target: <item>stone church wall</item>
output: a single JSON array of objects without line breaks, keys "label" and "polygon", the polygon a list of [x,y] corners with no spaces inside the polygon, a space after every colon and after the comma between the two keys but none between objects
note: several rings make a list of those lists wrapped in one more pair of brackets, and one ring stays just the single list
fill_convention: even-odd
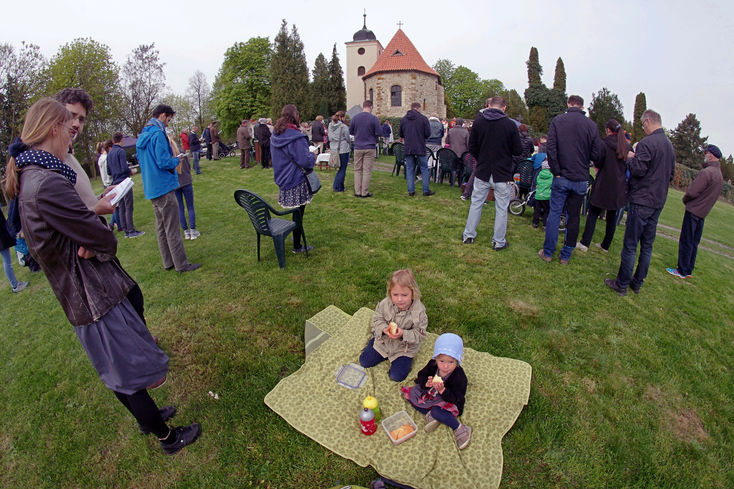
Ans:
[{"label": "stone church wall", "polygon": [[[382,72],[371,76],[364,81],[366,94],[368,98],[371,90],[374,105],[373,112],[377,117],[402,117],[410,109],[410,105],[414,102],[422,103],[422,113],[427,116],[434,112],[438,114],[440,119],[446,117],[446,109],[444,101],[444,88],[438,81],[438,77],[420,72]],[[391,106],[391,87],[395,85],[400,85],[402,93],[400,106]]]}]

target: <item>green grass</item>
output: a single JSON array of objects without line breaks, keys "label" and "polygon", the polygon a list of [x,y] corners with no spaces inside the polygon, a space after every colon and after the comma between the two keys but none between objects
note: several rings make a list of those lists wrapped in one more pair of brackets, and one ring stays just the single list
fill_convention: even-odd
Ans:
[{"label": "green grass", "polygon": [[[44,277],[15,267],[20,279],[32,282],[21,295],[1,287],[0,368],[2,431],[0,435],[0,484],[4,487],[181,487],[326,488],[341,482],[366,486],[376,474],[328,451],[294,430],[262,403],[266,393],[303,363],[303,321],[331,303],[351,314],[362,306],[373,307],[385,295],[385,282],[393,270],[409,266],[415,271],[428,312],[430,331],[460,333],[468,347],[530,362],[534,371],[530,402],[504,440],[503,488],[729,488],[733,486],[734,296],[731,292],[734,261],[701,249],[693,280],[672,279],[663,269],[676,263],[677,241],[656,239],[650,272],[641,294],[621,298],[604,287],[602,279],[616,275],[623,231],[621,226],[608,255],[593,247],[587,254],[575,253],[569,267],[542,263],[536,255],[544,236],[530,227],[530,215],[509,218],[508,251],[491,251],[492,208],[486,208],[475,245],[463,246],[460,239],[468,208],[455,187],[433,185],[437,196],[408,198],[404,180],[379,171],[373,174],[372,199],[354,199],[350,167],[345,194],[333,194],[329,188],[334,172],[319,172],[325,187],[305,210],[307,241],[315,247],[309,258],[288,253],[286,270],[279,270],[271,241],[263,241],[263,260],[256,262],[255,234],[245,213],[233,200],[234,189],[249,188],[275,204],[278,192],[269,169],[240,170],[234,158],[218,162],[202,162],[203,174],[194,178],[199,240],[185,242],[190,261],[203,263],[201,270],[181,275],[164,271],[157,248],[151,204],[144,199],[139,175],[135,177],[135,224],[148,234],[134,240],[120,239],[118,257],[145,293],[147,324],[171,359],[169,382],[152,395],[159,404],[175,403],[179,410],[176,423],[202,422],[203,438],[174,458],[162,455],[153,437],[140,435],[133,419],[98,379]],[[707,219],[704,237],[730,244],[734,242],[734,207],[719,202]],[[660,222],[679,228],[683,211],[679,193],[672,190]],[[599,225],[595,242],[600,240],[604,225]]]}]

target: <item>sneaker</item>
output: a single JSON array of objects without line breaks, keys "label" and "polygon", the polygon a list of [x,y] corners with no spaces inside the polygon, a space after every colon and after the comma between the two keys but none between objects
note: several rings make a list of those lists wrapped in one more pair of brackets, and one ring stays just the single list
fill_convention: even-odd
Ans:
[{"label": "sneaker", "polygon": [[542,248],[538,253],[539,256],[544,262],[549,263],[553,260],[551,259],[553,258],[545,256],[544,251]]},{"label": "sneaker", "polygon": [[190,240],[191,238],[191,234],[189,229],[185,229],[184,232],[184,239],[186,240]]},{"label": "sneaker", "polygon": [[603,248],[603,247],[600,242],[595,245],[601,250],[606,253],[610,252],[609,251],[608,249]]},{"label": "sneaker", "polygon": [[423,192],[423,195],[426,196],[430,196],[435,195],[435,192],[431,190],[427,191],[429,192]]},{"label": "sneaker", "polygon": [[189,231],[190,239],[193,240],[197,239],[201,234],[199,231],[193,228],[192,227]]},{"label": "sneaker", "polygon": [[425,433],[426,432],[431,432],[435,430],[438,426],[441,423],[433,417],[429,411],[426,415]]},{"label": "sneaker", "polygon": [[666,268],[666,271],[670,274],[676,277],[685,279],[686,277],[679,272],[677,268]]},{"label": "sneaker", "polygon": [[185,427],[177,427],[171,428],[175,440],[171,443],[165,443],[161,440],[160,444],[162,449],[167,455],[172,455],[178,452],[186,446],[194,442],[201,435],[201,425],[198,423],[194,423]]},{"label": "sneaker", "polygon": [[463,244],[473,244],[474,242],[474,238],[468,237],[463,239]]},{"label": "sneaker", "polygon": [[127,238],[136,238],[136,237],[144,235],[146,233],[143,231],[136,231],[138,230],[129,233],[126,233],[125,236]]},{"label": "sneaker", "polygon": [[588,251],[588,246],[583,245],[580,241],[576,245],[576,249],[584,253]]},{"label": "sneaker", "polygon": [[410,192],[407,194],[411,197],[414,197],[415,196],[415,192]]},{"label": "sneaker", "polygon": [[179,273],[189,272],[190,271],[194,271],[201,267],[201,264],[194,264],[188,263],[188,264],[184,266],[181,270],[178,270]]},{"label": "sneaker", "polygon": [[569,260],[568,259],[564,259],[559,257],[559,263],[562,265],[567,265],[569,264]]},{"label": "sneaker", "polygon": [[17,283],[15,287],[12,287],[12,291],[13,293],[17,293],[25,289],[29,284],[29,282],[25,282],[21,281]]},{"label": "sneaker", "polygon": [[463,195],[462,196],[461,194],[460,199],[464,201],[468,200],[468,197],[467,197]]},{"label": "sneaker", "polygon": [[[176,413],[176,408],[173,406],[166,406],[158,410],[164,422],[174,417]],[[145,435],[149,434],[151,431],[147,428],[139,425],[140,432]]]},{"label": "sneaker", "polygon": [[308,251],[310,251],[314,248],[310,245],[306,247],[302,246],[298,248],[295,248],[291,251],[294,253],[302,253]]},{"label": "sneaker", "polygon": [[500,251],[509,247],[509,243],[506,241],[505,243],[501,245],[495,242],[493,242],[493,247],[492,247],[494,251]]},{"label": "sneaker", "polygon": [[454,432],[454,436],[455,436],[458,449],[461,450],[467,447],[470,441],[471,437],[472,430],[469,426],[461,424]]},{"label": "sneaker", "polygon": [[618,293],[619,296],[625,296],[626,294],[626,289],[621,288],[618,284],[616,280],[617,279],[605,279],[604,282],[606,286]]}]

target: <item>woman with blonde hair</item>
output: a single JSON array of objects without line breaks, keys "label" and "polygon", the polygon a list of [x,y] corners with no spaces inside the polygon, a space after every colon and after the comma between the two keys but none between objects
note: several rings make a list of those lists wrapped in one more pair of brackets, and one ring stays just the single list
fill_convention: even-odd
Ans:
[{"label": "woman with blonde hair", "polygon": [[[10,198],[17,198],[23,231],[30,251],[41,267],[89,359],[104,383],[137,420],[143,433],[153,432],[159,439],[164,453],[173,454],[196,439],[202,430],[198,422],[186,427],[169,428],[165,421],[175,414],[175,408],[170,405],[159,410],[146,390],[163,384],[168,371],[168,357],[157,346],[140,315],[126,296],[137,285],[121,266],[115,256],[117,245],[114,235],[94,212],[85,205],[74,188],[76,173],[63,162],[71,140],[71,114],[61,103],[49,98],[44,98],[33,104],[27,113],[20,139],[9,146],[11,158],[7,167],[7,190]],[[102,198],[108,205],[113,196],[109,194]]]},{"label": "woman with blonde hair", "polygon": [[[194,206],[193,181],[188,157],[184,155],[180,159],[179,165],[176,168],[178,176],[179,186],[174,192],[178,203],[180,224],[184,232],[184,239],[191,240],[197,239],[201,234],[196,228],[196,216]],[[173,153],[177,154],[181,153],[179,146],[170,134],[167,134]],[[188,224],[186,217],[186,211],[188,212]],[[184,209],[184,201],[185,199],[186,209]]]}]

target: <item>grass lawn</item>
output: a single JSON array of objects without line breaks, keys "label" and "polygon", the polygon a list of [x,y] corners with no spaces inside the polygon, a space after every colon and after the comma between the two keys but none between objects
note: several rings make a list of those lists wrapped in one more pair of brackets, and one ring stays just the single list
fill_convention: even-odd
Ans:
[{"label": "grass lawn", "polygon": [[[305,211],[307,241],[315,247],[309,258],[288,253],[286,270],[279,270],[271,240],[263,240],[262,261],[257,262],[254,229],[232,197],[237,188],[251,189],[275,204],[278,192],[269,169],[240,170],[237,158],[216,162],[202,161],[202,174],[194,178],[199,239],[185,242],[190,261],[203,263],[201,270],[180,275],[163,269],[156,242],[152,207],[143,197],[140,175],[135,175],[135,223],[145,236],[119,240],[118,257],[144,291],[148,326],[172,360],[168,383],[152,395],[159,405],[176,404],[178,425],[198,420],[204,426],[201,439],[175,457],[163,456],[154,437],[139,435],[135,421],[98,379],[44,276],[15,267],[20,280],[30,280],[32,286],[18,295],[1,286],[0,359],[0,417],[0,486],[11,488],[201,487],[326,488],[342,483],[366,486],[377,474],[331,453],[294,430],[262,403],[266,393],[303,363],[303,321],[331,303],[351,314],[362,306],[373,307],[384,297],[386,280],[394,269],[410,267],[415,271],[429,318],[429,331],[460,333],[468,347],[529,362],[534,369],[530,402],[503,441],[504,462],[501,488],[734,488],[734,293],[734,260],[700,249],[693,279],[681,280],[669,276],[664,268],[676,264],[677,241],[656,239],[650,273],[640,294],[620,298],[602,284],[618,270],[623,227],[619,228],[610,252],[575,253],[568,268],[537,259],[544,235],[530,226],[531,214],[509,217],[509,249],[498,253],[490,249],[494,208],[486,208],[475,245],[460,242],[468,208],[456,187],[433,185],[436,196],[408,198],[404,180],[381,171],[373,174],[371,199],[354,199],[350,165],[346,193],[331,193],[332,172],[319,172],[324,187]],[[734,207],[719,202],[705,222],[704,238],[734,244]],[[671,191],[660,223],[679,228],[683,212],[679,192]],[[600,241],[604,225],[598,225],[594,242]]]}]

